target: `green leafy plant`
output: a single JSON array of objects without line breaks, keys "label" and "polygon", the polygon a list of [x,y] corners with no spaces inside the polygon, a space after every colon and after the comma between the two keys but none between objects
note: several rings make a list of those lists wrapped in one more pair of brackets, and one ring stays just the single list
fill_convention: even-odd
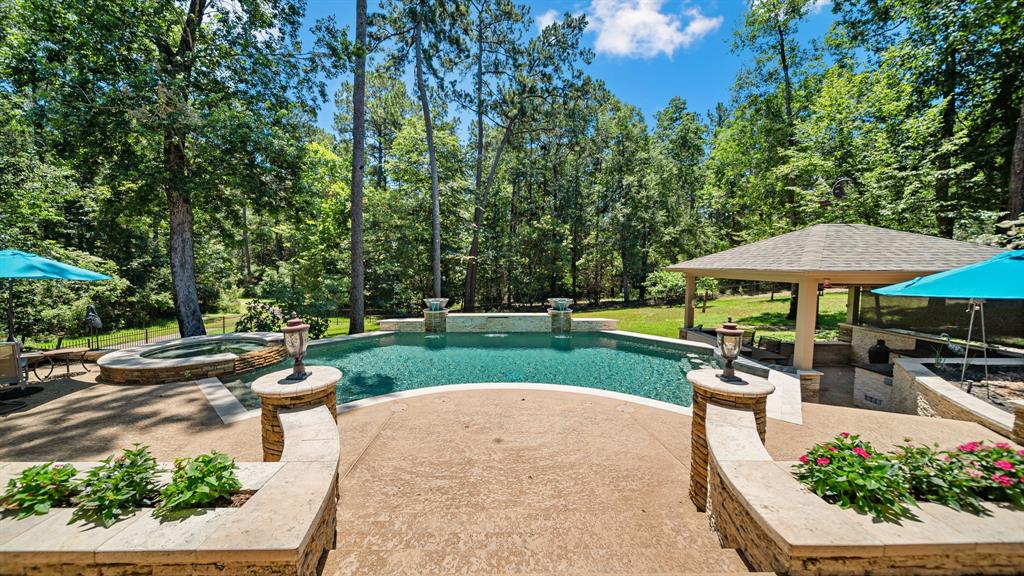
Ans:
[{"label": "green leafy plant", "polygon": [[53,507],[69,506],[73,496],[77,494],[74,479],[78,472],[74,467],[68,464],[56,465],[51,462],[24,469],[19,476],[9,481],[5,492],[0,500],[0,505],[7,509],[16,511],[18,520],[37,514],[45,514]]},{"label": "green leafy plant", "polygon": [[938,450],[938,447],[901,445],[893,456],[894,461],[908,481],[910,492],[916,500],[933,502],[945,505],[955,509],[979,513],[983,511],[977,491],[978,480],[969,473],[963,461],[948,452]]},{"label": "green leafy plant", "polygon": [[279,330],[283,321],[282,313],[278,308],[264,302],[258,301],[252,301],[247,304],[246,312],[239,318],[236,324],[236,330],[239,332],[274,332]]},{"label": "green leafy plant", "polygon": [[102,461],[100,465],[90,470],[80,484],[81,493],[73,499],[77,507],[72,520],[84,520],[108,527],[122,517],[141,507],[152,506],[158,494],[156,477],[158,466],[148,447],[136,444],[133,449],[125,449],[119,457],[111,456]]},{"label": "green leafy plant", "polygon": [[909,505],[915,502],[909,491],[909,483],[903,469],[887,456],[878,452],[868,443],[853,435],[844,432],[836,436],[832,441],[812,447],[794,467],[795,476],[818,495],[827,501],[843,508],[851,508],[885,519],[894,519],[910,514]]},{"label": "green leafy plant", "polygon": [[191,458],[176,459],[171,482],[160,491],[161,501],[155,512],[160,516],[172,511],[199,507],[211,504],[219,500],[225,500],[242,488],[235,472],[236,463],[225,454],[214,451]]},{"label": "green leafy plant", "polygon": [[975,480],[975,489],[983,500],[998,502],[1010,502],[1024,507],[1024,450],[1020,449],[1015,450],[1009,443],[997,443],[993,445],[975,441],[959,445],[956,451],[950,453],[964,468],[966,472]]},{"label": "green leafy plant", "polygon": [[329,323],[328,319],[320,316],[310,315],[306,315],[303,319],[310,326],[309,331],[309,335],[310,339],[318,339],[323,337],[326,333],[329,327]]}]

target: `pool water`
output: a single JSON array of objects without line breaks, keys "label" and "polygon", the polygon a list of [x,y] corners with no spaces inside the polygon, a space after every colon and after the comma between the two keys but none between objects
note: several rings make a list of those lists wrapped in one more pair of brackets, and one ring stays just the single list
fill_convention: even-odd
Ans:
[{"label": "pool water", "polygon": [[143,354],[143,358],[166,359],[188,358],[224,353],[242,354],[264,348],[267,345],[261,342],[240,340],[230,340],[207,342],[201,342],[190,345],[178,346]]},{"label": "pool water", "polygon": [[[692,390],[685,377],[686,371],[717,365],[712,356],[628,338],[596,333],[583,333],[568,335],[536,334],[458,334],[428,335],[420,333],[399,333],[389,335],[311,346],[304,361],[307,366],[326,365],[340,369],[344,376],[337,389],[337,402],[342,403],[395,392],[448,384],[511,382],[556,384],[589,387],[631,394],[685,406],[690,406]],[[248,408],[259,407],[259,399],[248,389],[252,381],[264,374],[290,367],[290,358],[276,365],[242,375],[234,379],[223,378],[225,385]]]}]

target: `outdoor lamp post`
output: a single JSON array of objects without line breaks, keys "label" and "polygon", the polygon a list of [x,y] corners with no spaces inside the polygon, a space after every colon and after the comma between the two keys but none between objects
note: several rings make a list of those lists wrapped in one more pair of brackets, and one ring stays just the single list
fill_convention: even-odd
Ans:
[{"label": "outdoor lamp post", "polygon": [[741,339],[743,332],[729,317],[726,323],[715,330],[718,336],[718,342],[721,353],[726,362],[721,375],[722,380],[732,381],[739,380],[735,375],[733,362],[739,355],[741,344]]},{"label": "outdoor lamp post", "polygon": [[284,341],[287,352],[290,357],[294,358],[293,373],[284,379],[290,381],[301,381],[306,379],[311,374],[306,371],[302,360],[305,354],[308,343],[308,331],[310,326],[297,317],[296,313],[292,312],[286,326],[282,331],[284,335]]}]

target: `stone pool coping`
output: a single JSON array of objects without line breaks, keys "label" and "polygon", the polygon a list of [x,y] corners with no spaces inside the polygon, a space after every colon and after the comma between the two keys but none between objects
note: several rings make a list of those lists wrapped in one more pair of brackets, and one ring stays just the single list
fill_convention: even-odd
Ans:
[{"label": "stone pool coping", "polygon": [[[585,394],[630,402],[689,416],[693,413],[691,408],[630,394],[589,387],[539,383],[499,383],[472,383],[440,385],[370,397],[337,405],[339,413],[385,402],[429,394],[470,390],[543,390]],[[792,375],[777,371],[750,361],[737,362],[737,370],[765,377],[775,386],[775,392],[768,397],[766,410],[769,418],[802,425],[802,404],[800,380]],[[224,423],[228,424],[260,416],[260,409],[247,409],[227,388],[218,378],[212,377],[194,381]],[[618,330],[600,331],[599,333],[623,339],[650,342],[672,347],[676,349],[711,354],[715,353],[715,348],[706,344]],[[309,347],[315,346],[392,335],[395,331],[377,331],[310,341]]]},{"label": "stone pool coping", "polygon": [[[238,463],[243,490],[256,490],[255,494],[239,508],[205,508],[179,519],[163,521],[154,517],[152,509],[143,509],[105,529],[82,521],[68,525],[73,509],[53,509],[47,514],[16,521],[13,516],[0,517],[0,571],[1,575],[57,573],[73,576],[124,572],[179,574],[191,573],[237,575],[257,573],[264,574],[313,575],[322,556],[333,547],[335,537],[337,489],[340,443],[337,426],[327,407],[283,411],[280,415],[285,441],[281,462]],[[0,464],[0,480],[5,481],[33,462],[7,462]],[[81,470],[97,465],[93,463],[74,463]]]},{"label": "stone pool coping", "polygon": [[1002,505],[985,504],[991,516],[981,517],[932,503],[922,503],[914,511],[916,518],[902,520],[900,524],[876,521],[871,517],[829,504],[798,482],[791,474],[792,462],[777,462],[768,454],[758,435],[752,411],[708,404],[706,426],[709,460],[709,511],[711,522],[726,547],[736,548],[755,570],[795,575],[828,574],[900,574],[921,572],[951,574],[999,574],[1024,572],[1024,510]]},{"label": "stone pool coping", "polygon": [[[283,334],[275,332],[247,332],[215,335],[194,336],[118,350],[105,354],[97,359],[103,381],[118,384],[135,384],[166,383],[187,380],[189,375],[200,377],[215,376],[234,373],[242,363],[245,369],[251,369],[278,362],[286,356],[283,347]],[[261,342],[266,348],[241,354],[228,352],[183,358],[153,358],[142,355],[197,343],[244,340]]]}]

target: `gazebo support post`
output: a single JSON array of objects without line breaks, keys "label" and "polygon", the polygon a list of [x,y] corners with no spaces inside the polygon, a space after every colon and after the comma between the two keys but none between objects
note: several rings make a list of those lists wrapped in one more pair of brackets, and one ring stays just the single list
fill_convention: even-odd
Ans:
[{"label": "gazebo support post", "polygon": [[799,370],[809,370],[813,369],[814,340],[817,306],[817,298],[809,297],[816,294],[818,283],[817,279],[804,279],[799,282],[799,293],[802,297],[798,298],[795,341],[793,360],[793,366]]},{"label": "gazebo support post", "polygon": [[846,316],[846,324],[855,324],[858,318],[858,312],[861,290],[860,286],[848,286],[848,292]]},{"label": "gazebo support post", "polygon": [[695,310],[694,312],[694,301],[696,289],[696,275],[692,273],[685,273],[685,301],[684,328],[692,328],[694,325]]}]

